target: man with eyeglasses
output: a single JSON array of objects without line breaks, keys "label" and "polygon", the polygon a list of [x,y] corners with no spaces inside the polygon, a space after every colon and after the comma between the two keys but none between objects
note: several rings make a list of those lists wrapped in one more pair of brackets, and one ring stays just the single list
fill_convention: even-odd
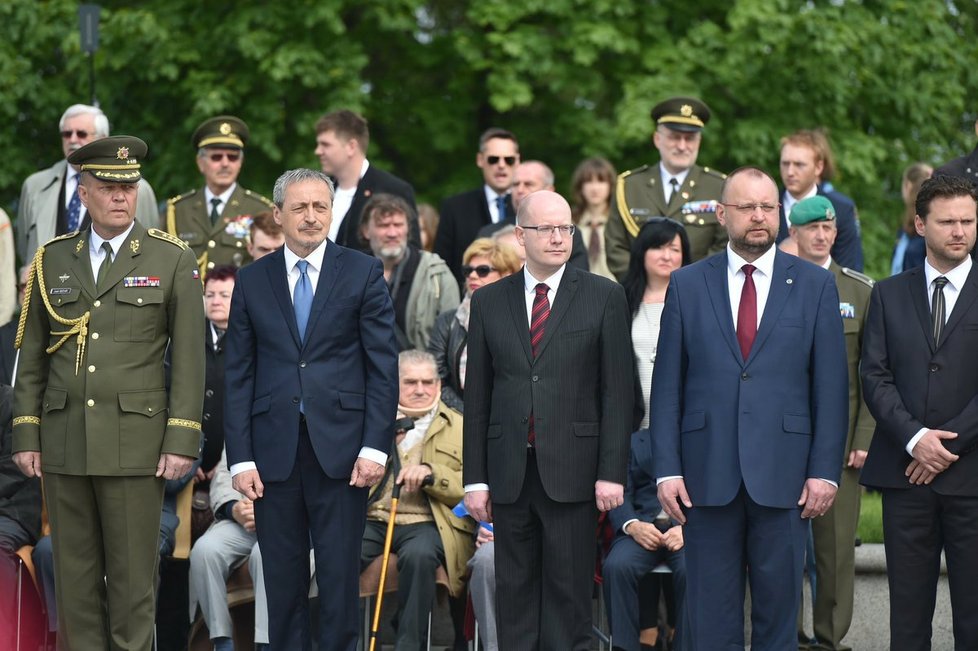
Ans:
[{"label": "man with eyeglasses", "polygon": [[473,294],[470,310],[464,402],[463,476],[466,508],[478,521],[494,523],[498,648],[503,649],[553,649],[582,651],[590,648],[595,529],[598,511],[608,511],[622,504],[628,461],[634,388],[631,367],[630,319],[622,287],[611,280],[568,266],[574,227],[568,202],[552,191],[536,191],[524,199],[518,209],[516,233],[528,256],[523,270],[483,287]]},{"label": "man with eyeglasses", "polygon": [[[17,252],[23,264],[29,264],[38,247],[57,236],[87,228],[90,222],[87,210],[78,197],[79,169],[66,161],[72,152],[93,141],[108,136],[110,131],[108,119],[100,108],[76,103],[66,110],[58,122],[64,159],[47,169],[36,172],[27,178],[22,185],[15,226]],[[158,227],[157,201],[152,188],[144,178],[138,182],[137,194],[138,198],[135,219],[147,228]]]},{"label": "man with eyeglasses", "polygon": [[446,198],[441,205],[439,223],[434,245],[434,252],[444,260],[457,278],[461,281],[460,273],[464,251],[477,237],[480,229],[489,223],[512,223],[516,213],[510,194],[516,168],[520,161],[519,146],[515,135],[507,130],[493,127],[487,130],[480,136],[476,164],[482,170],[483,186]]},{"label": "man with eyeglasses", "polygon": [[273,209],[273,203],[263,196],[238,185],[237,180],[243,164],[244,152],[250,133],[245,122],[235,116],[223,115],[205,120],[194,132],[192,142],[197,151],[197,166],[205,181],[205,187],[168,199],[165,217],[166,231],[187,243],[196,254],[201,275],[216,266],[230,264],[239,267],[253,260],[247,249],[252,218],[255,214]]},{"label": "man with eyeglasses", "polygon": [[652,140],[660,155],[660,164],[652,166],[646,165],[619,175],[605,232],[608,269],[621,281],[627,271],[633,242],[641,227],[650,217],[665,216],[683,223],[689,236],[692,261],[696,261],[723,250],[727,241],[726,230],[716,221],[716,208],[725,175],[708,167],[701,167],[696,164],[704,126],[710,121],[711,113],[706,103],[691,97],[674,97],[661,102],[652,108],[651,117],[655,127]]},{"label": "man with eyeglasses", "polygon": [[668,515],[684,525],[687,574],[687,643],[692,651],[744,648],[744,599],[748,578],[752,597],[752,647],[759,650],[797,649],[796,617],[798,613],[809,518],[821,516],[831,507],[840,479],[847,424],[849,386],[839,298],[832,273],[780,251],[774,244],[778,229],[778,189],[774,180],[758,167],[744,167],[726,178],[716,216],[730,236],[726,251],[672,273],[662,316],[651,392],[651,435],[659,502]]},{"label": "man with eyeglasses", "polygon": [[[831,188],[826,182],[834,176],[835,166],[828,139],[822,131],[803,129],[781,138],[780,175],[785,189],[781,198],[781,215],[778,241],[779,245],[788,237],[792,210],[799,201],[814,196],[825,196],[832,204],[836,215],[837,235],[831,251],[832,258],[841,266],[859,271],[863,270],[863,253],[856,206],[851,198]],[[791,247],[791,241],[784,243]]]}]

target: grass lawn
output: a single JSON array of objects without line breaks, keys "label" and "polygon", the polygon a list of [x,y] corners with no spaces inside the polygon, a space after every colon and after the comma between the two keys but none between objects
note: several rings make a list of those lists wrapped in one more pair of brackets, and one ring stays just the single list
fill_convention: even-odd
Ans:
[{"label": "grass lawn", "polygon": [[863,543],[883,543],[882,509],[881,494],[877,492],[869,492],[863,491],[861,499],[861,508],[857,534]]}]

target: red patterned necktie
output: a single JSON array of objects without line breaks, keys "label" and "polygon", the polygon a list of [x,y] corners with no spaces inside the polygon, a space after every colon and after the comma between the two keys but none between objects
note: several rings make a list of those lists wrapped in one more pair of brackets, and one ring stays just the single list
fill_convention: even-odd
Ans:
[{"label": "red patterned necktie", "polygon": [[[548,297],[549,287],[543,283],[538,283],[535,288],[536,294],[533,303],[531,313],[530,334],[531,346],[534,359],[537,355],[540,343],[544,335],[545,325],[550,313],[550,305]],[[530,446],[535,446],[534,418],[532,412],[529,419],[528,442]]]},{"label": "red patterned necktie", "polygon": [[750,264],[746,264],[742,267],[745,277],[738,312],[737,337],[744,360],[746,361],[750,353],[757,332],[757,299],[756,288],[752,276],[756,268]]}]

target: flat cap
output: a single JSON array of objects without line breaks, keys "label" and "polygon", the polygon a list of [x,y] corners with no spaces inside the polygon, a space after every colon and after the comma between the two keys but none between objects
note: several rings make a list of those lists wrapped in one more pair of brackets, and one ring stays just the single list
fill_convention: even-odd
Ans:
[{"label": "flat cap", "polygon": [[664,125],[674,130],[686,132],[699,132],[709,121],[711,114],[709,107],[699,99],[688,97],[674,97],[663,101],[654,106],[651,111],[651,118],[658,125]]},{"label": "flat cap", "polygon": [[67,160],[81,171],[89,172],[99,179],[107,182],[120,183],[134,183],[140,180],[140,162],[146,155],[148,147],[144,141],[134,136],[116,135],[95,140],[81,147],[70,154]]},{"label": "flat cap", "polygon": [[192,140],[195,148],[210,147],[222,147],[243,149],[249,138],[249,129],[244,121],[234,116],[224,115],[208,119],[198,126],[193,135]]},{"label": "flat cap", "polygon": [[799,201],[792,209],[790,213],[790,223],[794,226],[801,226],[809,223],[821,221],[835,221],[835,213],[834,208],[830,200],[823,196],[816,195]]}]

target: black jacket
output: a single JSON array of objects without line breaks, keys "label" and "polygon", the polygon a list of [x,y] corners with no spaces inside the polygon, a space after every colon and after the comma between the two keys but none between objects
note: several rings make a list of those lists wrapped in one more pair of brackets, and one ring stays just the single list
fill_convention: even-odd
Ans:
[{"label": "black jacket", "polygon": [[459,412],[464,414],[463,390],[461,381],[460,368],[461,356],[467,341],[467,333],[455,316],[457,310],[448,310],[438,316],[434,325],[429,342],[429,351],[435,358],[442,384],[441,393],[441,399],[445,404]]}]

